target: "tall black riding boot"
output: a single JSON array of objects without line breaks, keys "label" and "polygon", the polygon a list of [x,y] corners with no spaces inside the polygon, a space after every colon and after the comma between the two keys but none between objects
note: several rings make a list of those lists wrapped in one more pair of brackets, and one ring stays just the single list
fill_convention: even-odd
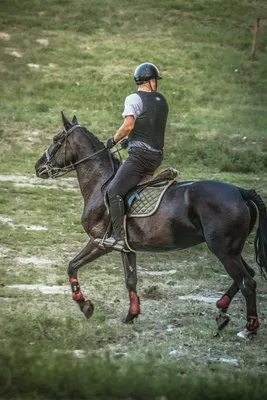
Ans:
[{"label": "tall black riding boot", "polygon": [[112,247],[116,250],[122,251],[125,250],[124,229],[124,204],[123,199],[119,196],[114,197],[109,200],[110,204],[109,203],[110,208],[111,220],[113,228],[113,232],[112,236],[106,239],[103,243],[105,247]]}]

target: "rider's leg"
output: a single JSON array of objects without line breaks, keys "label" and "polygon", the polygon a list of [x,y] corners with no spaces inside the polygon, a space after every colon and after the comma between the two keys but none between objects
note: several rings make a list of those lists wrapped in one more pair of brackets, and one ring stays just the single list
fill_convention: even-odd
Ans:
[{"label": "rider's leg", "polygon": [[153,175],[154,171],[158,168],[162,160],[162,156],[150,151],[144,151],[140,149],[132,148],[129,151],[129,156],[125,162],[121,166],[108,188],[108,194],[110,205],[110,211],[113,228],[113,232],[112,236],[104,241],[104,245],[118,250],[122,250],[125,248],[124,235],[124,201],[123,199],[126,194],[138,184],[143,177],[149,174]]},{"label": "rider's leg", "polygon": [[123,250],[125,246],[124,235],[124,202],[122,196],[117,195],[109,198],[109,206],[113,231],[112,236],[108,238],[103,242],[106,247],[113,247],[118,250]]}]

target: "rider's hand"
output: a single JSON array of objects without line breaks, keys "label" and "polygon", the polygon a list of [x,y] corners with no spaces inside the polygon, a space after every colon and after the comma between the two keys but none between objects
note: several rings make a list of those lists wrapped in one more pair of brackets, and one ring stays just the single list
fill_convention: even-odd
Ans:
[{"label": "rider's hand", "polygon": [[113,137],[111,138],[110,138],[107,140],[106,147],[110,149],[115,146],[116,143]]},{"label": "rider's hand", "polygon": [[120,144],[122,149],[127,149],[129,141],[127,138],[126,138],[122,140],[118,143]]}]

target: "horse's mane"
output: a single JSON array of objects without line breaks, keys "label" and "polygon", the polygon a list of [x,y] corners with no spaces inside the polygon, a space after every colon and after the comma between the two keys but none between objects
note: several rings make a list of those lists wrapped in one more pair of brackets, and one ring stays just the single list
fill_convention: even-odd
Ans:
[{"label": "horse's mane", "polygon": [[[81,127],[84,132],[86,132],[87,136],[88,136],[94,152],[98,152],[97,151],[102,149],[106,147],[105,146],[104,143],[99,140],[97,136],[91,132],[86,128],[85,127]],[[111,152],[111,158],[114,164],[115,170],[116,170],[119,168],[120,164],[120,162],[118,158]],[[107,152],[103,152],[103,158],[105,157],[108,161],[109,157],[107,157]]]}]

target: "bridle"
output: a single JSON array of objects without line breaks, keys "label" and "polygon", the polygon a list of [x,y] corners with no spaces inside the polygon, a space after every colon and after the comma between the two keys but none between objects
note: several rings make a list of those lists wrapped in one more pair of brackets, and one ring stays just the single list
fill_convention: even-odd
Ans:
[{"label": "bridle", "polygon": [[[108,150],[110,161],[113,169],[112,176],[113,176],[115,172],[114,163],[112,159],[111,154],[118,152],[121,160],[119,149],[111,153],[109,148],[105,147],[88,156],[81,159],[74,163],[70,163],[66,166],[66,148],[68,136],[78,128],[81,128],[81,125],[77,125],[73,126],[68,130],[64,128],[62,132],[58,135],[59,139],[54,142],[45,152],[46,160],[45,167],[45,171],[50,178],[57,178],[66,174],[71,171],[75,170],[77,165],[78,165],[93,157],[98,154],[99,154],[105,150]],[[54,167],[51,162],[59,149],[64,143],[65,160],[64,163],[64,167]],[[60,136],[62,136],[62,141]]]}]

